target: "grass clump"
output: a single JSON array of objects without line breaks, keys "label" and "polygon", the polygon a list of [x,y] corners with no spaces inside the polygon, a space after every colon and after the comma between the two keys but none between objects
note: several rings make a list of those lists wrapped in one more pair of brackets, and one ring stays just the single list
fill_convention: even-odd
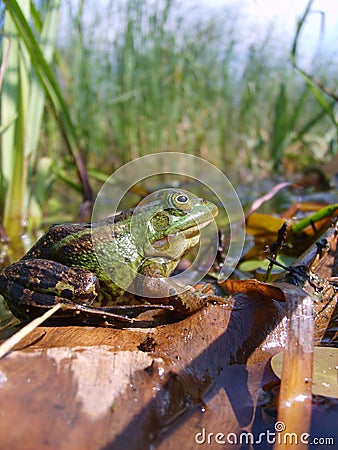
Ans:
[{"label": "grass clump", "polygon": [[[205,157],[223,169],[231,165],[235,171],[243,167],[270,172],[280,169],[285,153],[300,148],[309,137],[309,130],[318,125],[317,134],[325,135],[328,129],[326,115],[301,78],[289,63],[287,51],[277,47],[271,28],[259,39],[244,43],[239,10],[228,8],[218,15],[205,14],[204,18],[176,2],[165,0],[158,2],[131,0],[124,2],[108,2],[104,10],[91,12],[93,6],[89,1],[81,0],[78,9],[71,3],[72,13],[66,16],[74,18],[65,23],[66,35],[72,37],[63,42],[61,51],[71,66],[69,100],[70,107],[76,111],[84,145],[87,150],[90,164],[98,168],[107,167],[107,159],[112,169],[134,158],[157,151],[185,151]],[[307,161],[313,161],[316,157],[309,151]]]},{"label": "grass clump", "polygon": [[[336,127],[333,102],[297,64],[297,48],[301,30],[312,7],[311,0],[298,25],[291,53],[270,27],[257,37],[257,29],[245,28],[240,9],[232,6],[214,14],[207,10],[202,14],[178,1],[119,0],[96,3],[91,0],[61,2],[61,20],[46,27],[47,19],[58,14],[58,2],[40,2],[38,11],[28,0],[6,2],[5,29],[12,27],[9,31],[12,48],[5,72],[1,102],[2,115],[1,216],[6,229],[13,219],[21,224],[37,210],[37,222],[70,219],[81,199],[90,204],[92,197],[87,174],[95,188],[119,166],[142,155],[162,151],[188,152],[205,158],[215,164],[233,180],[236,173],[246,182],[282,170],[284,166],[299,168],[323,160],[337,151]],[[329,79],[336,68],[336,63],[330,63],[320,75]],[[8,42],[3,38],[3,61]],[[28,124],[34,125],[34,132],[30,135]],[[11,96],[8,89],[14,87],[16,94]],[[20,49],[21,55],[19,60],[16,48]]]}]

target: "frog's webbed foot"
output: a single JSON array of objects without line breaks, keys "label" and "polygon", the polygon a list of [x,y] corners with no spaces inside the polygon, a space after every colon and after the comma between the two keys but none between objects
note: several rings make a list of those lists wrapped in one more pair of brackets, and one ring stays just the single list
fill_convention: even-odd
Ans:
[{"label": "frog's webbed foot", "polygon": [[208,283],[199,288],[195,288],[191,286],[185,291],[181,293],[174,295],[170,296],[168,300],[169,304],[173,306],[175,310],[181,313],[189,315],[200,309],[208,302],[214,302],[222,304],[228,303],[226,299],[215,294],[212,284]]},{"label": "frog's webbed foot", "polygon": [[[153,277],[155,278],[148,278],[146,288],[153,294],[157,292],[165,293],[166,295],[161,298],[157,298],[152,296],[148,299],[146,295],[141,297],[145,300],[152,302],[161,303],[165,305],[172,305],[175,312],[185,315],[191,314],[200,309],[208,302],[227,303],[227,299],[214,294],[214,287],[209,283],[197,288],[192,287],[194,286],[185,286],[183,287],[167,279]],[[146,292],[144,285],[143,287],[143,292]]]},{"label": "frog's webbed foot", "polygon": [[[168,304],[174,306],[174,311],[184,315],[189,315],[201,308],[208,302],[227,303],[226,299],[214,294],[214,288],[212,284],[208,283],[198,288],[177,283],[173,278],[167,277],[168,273],[165,263],[156,264],[151,260],[148,264],[144,264],[140,273],[144,276],[140,279],[135,279],[136,286],[142,293],[141,297],[150,302]],[[155,295],[156,293],[161,293],[156,299]]]}]

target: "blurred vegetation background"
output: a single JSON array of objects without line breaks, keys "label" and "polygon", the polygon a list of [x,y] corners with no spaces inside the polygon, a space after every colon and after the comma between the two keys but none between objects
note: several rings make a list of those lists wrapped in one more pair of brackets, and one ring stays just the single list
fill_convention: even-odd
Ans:
[{"label": "blurred vegetation background", "polygon": [[[188,152],[203,157],[218,166],[235,183],[252,183],[256,180],[281,174],[288,176],[327,160],[337,153],[337,124],[335,110],[337,102],[329,93],[337,90],[338,60],[332,55],[314,50],[305,70],[298,70],[298,44],[308,16],[315,8],[315,1],[310,0],[296,28],[293,44],[290,49],[274,31],[274,25],[253,39],[247,37],[258,30],[243,28],[240,8],[226,7],[221,12],[201,15],[174,0],[114,0],[100,3],[89,0],[62,0],[32,2],[28,0],[5,0],[2,11],[1,128],[0,212],[2,238],[15,239],[25,228],[36,229],[43,223],[75,219],[81,203],[89,205],[97,189],[116,168],[136,157],[160,151]],[[320,86],[309,76],[308,69],[321,82]]]}]

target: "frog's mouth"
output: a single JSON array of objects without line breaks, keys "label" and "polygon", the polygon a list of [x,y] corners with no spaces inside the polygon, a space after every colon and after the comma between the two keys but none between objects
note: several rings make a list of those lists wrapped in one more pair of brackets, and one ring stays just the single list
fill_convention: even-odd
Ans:
[{"label": "frog's mouth", "polygon": [[[210,218],[204,222],[197,225],[197,224],[192,225],[192,226],[180,231],[176,233],[170,233],[169,235],[157,240],[152,243],[152,246],[157,249],[161,248],[165,246],[169,243],[171,238],[172,238],[179,233],[182,237],[189,240],[194,238],[199,237],[200,231],[201,229],[205,227],[212,222],[213,218]],[[197,238],[196,243],[197,245],[198,240]]]},{"label": "frog's mouth", "polygon": [[205,227],[211,223],[213,219],[212,218],[198,225],[194,225],[182,231],[186,239],[189,239],[194,237],[200,234],[200,230]]}]

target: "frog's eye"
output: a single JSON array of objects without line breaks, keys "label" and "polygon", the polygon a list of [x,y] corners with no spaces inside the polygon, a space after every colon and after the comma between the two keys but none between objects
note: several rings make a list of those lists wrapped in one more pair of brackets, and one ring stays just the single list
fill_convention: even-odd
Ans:
[{"label": "frog's eye", "polygon": [[171,199],[170,199],[173,206],[183,211],[190,209],[190,198],[185,194],[181,192],[180,192],[172,194]]},{"label": "frog's eye", "polygon": [[150,221],[152,226],[155,231],[159,231],[164,230],[169,226],[170,222],[169,218],[167,215],[167,214],[159,212],[160,213],[156,213],[151,219],[151,221]]}]

